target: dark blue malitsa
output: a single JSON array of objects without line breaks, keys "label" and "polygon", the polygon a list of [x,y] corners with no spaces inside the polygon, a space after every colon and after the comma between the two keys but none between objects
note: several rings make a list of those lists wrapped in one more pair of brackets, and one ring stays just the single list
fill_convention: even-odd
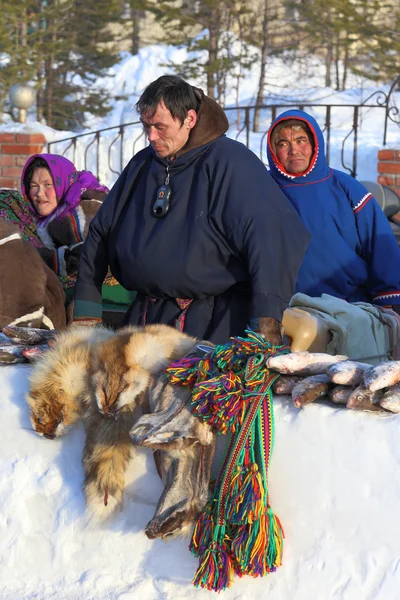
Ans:
[{"label": "dark blue malitsa", "polygon": [[[99,317],[101,284],[109,265],[114,276],[127,290],[135,290],[139,293],[128,313],[127,321],[132,324],[145,323],[163,323],[174,325],[183,311],[176,299],[193,300],[185,314],[184,331],[197,337],[224,344],[231,335],[242,335],[251,318],[272,317],[279,320],[293,293],[299,267],[309,240],[309,235],[297,214],[259,159],[243,145],[216,131],[206,143],[195,144],[172,162],[158,157],[150,147],[141,151],[130,161],[91,224],[81,260],[75,296],[75,317]],[[158,191],[166,179],[168,166],[170,188],[169,209],[163,218],[155,218],[153,210]],[[209,132],[201,132],[202,118],[195,128],[204,140]]]}]

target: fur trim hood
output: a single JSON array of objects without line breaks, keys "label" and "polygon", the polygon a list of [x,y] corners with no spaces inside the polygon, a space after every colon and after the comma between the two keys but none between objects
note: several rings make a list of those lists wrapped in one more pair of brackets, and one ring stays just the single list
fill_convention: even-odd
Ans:
[{"label": "fur trim hood", "polygon": [[195,94],[199,101],[200,107],[197,113],[197,121],[195,126],[191,132],[187,144],[178,154],[181,155],[213,141],[226,133],[229,127],[229,122],[221,106],[216,101],[205,95],[203,91],[199,88],[194,87]]}]

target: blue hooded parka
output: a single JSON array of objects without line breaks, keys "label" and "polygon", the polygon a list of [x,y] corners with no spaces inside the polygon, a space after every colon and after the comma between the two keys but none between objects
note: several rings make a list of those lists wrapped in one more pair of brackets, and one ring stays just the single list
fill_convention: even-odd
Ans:
[{"label": "blue hooded parka", "polygon": [[[295,292],[302,292],[313,297],[318,297],[325,293],[353,302],[364,301],[380,305],[400,305],[400,250],[385,215],[375,199],[362,184],[344,172],[330,168],[326,161],[322,131],[313,117],[300,110],[290,110],[279,115],[272,124],[268,134],[267,152],[271,174],[298,213],[312,237],[298,274]],[[302,174],[289,174],[278,160],[271,143],[272,132],[277,124],[289,119],[295,119],[305,122],[310,129],[314,138],[314,148],[308,169]]]}]

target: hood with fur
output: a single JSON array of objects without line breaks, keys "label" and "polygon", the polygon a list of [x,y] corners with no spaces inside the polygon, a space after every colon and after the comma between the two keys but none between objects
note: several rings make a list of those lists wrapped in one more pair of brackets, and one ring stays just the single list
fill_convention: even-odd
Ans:
[{"label": "hood with fur", "polygon": [[212,141],[225,134],[229,127],[229,122],[221,106],[216,101],[205,95],[201,89],[193,87],[195,93],[200,105],[197,115],[197,121],[195,126],[191,132],[187,143],[179,153],[181,155],[189,151],[204,145]]}]

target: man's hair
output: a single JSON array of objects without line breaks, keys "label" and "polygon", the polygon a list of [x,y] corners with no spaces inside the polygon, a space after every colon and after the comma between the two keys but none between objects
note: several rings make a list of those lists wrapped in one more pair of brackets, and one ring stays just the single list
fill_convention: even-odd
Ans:
[{"label": "man's hair", "polygon": [[276,153],[276,144],[279,138],[279,135],[282,130],[287,128],[292,129],[295,131],[300,130],[305,132],[314,151],[315,144],[314,137],[312,133],[310,128],[306,122],[293,118],[279,122],[274,128],[271,137],[271,144],[274,152]]},{"label": "man's hair", "polygon": [[201,90],[193,87],[181,78],[174,75],[166,75],[160,77],[149,85],[144,91],[137,102],[136,107],[139,114],[152,117],[156,111],[161,100],[162,100],[174,119],[177,118],[183,124],[189,110],[193,109],[197,112],[200,106],[202,95]]},{"label": "man's hair", "polygon": [[51,176],[51,172],[48,164],[46,160],[41,157],[35,157],[31,162],[27,168],[24,174],[24,181],[25,191],[28,195],[31,180],[33,176],[35,170],[39,168],[46,168]]}]

